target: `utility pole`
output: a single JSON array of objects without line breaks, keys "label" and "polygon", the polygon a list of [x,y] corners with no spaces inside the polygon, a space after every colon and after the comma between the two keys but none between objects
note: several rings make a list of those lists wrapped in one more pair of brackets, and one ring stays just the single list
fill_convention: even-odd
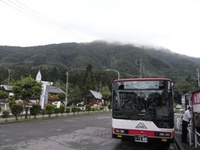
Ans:
[{"label": "utility pole", "polygon": [[144,73],[144,66],[142,60],[143,59],[137,59],[136,58],[135,63],[138,67],[139,64],[139,77],[142,78]]},{"label": "utility pole", "polygon": [[68,98],[68,78],[69,74],[70,73],[66,72],[66,100],[65,98],[66,104],[65,103],[66,107],[68,102],[67,96]]},{"label": "utility pole", "polygon": [[10,69],[8,69],[8,83],[10,83]]}]

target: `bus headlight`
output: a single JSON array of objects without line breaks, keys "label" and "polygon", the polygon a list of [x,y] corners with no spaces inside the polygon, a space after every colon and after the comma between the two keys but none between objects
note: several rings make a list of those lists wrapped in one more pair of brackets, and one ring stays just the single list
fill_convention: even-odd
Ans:
[{"label": "bus headlight", "polygon": [[128,130],[120,129],[114,129],[114,133],[123,134],[128,134]]}]

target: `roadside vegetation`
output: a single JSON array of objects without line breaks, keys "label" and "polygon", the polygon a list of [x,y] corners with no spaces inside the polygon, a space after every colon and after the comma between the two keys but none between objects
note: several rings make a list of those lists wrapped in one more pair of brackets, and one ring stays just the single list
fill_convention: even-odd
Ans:
[{"label": "roadside vegetation", "polygon": [[[51,105],[45,105],[47,106],[43,109],[41,109],[41,106],[37,104],[33,105],[29,110],[28,117],[26,120],[23,116],[25,116],[22,105],[20,104],[14,104],[12,101],[10,106],[11,106],[10,110],[6,110],[2,111],[2,113],[1,117],[6,119],[4,120],[6,121],[0,123],[19,122],[24,121],[28,121],[32,120],[53,118],[66,117],[72,115],[85,115],[95,113],[103,112],[107,112],[110,110],[109,107],[110,106],[105,106],[97,107],[95,108],[88,105],[89,106],[73,107],[66,107],[63,105],[62,104],[60,108],[56,108],[55,106]],[[10,119],[9,121],[9,118],[13,118],[13,117],[16,119]]]}]

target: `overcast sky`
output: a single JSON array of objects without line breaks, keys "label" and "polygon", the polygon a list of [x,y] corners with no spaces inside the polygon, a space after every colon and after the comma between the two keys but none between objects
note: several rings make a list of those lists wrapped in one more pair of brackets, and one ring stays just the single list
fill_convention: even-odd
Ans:
[{"label": "overcast sky", "polygon": [[177,53],[195,57],[200,57],[200,0],[0,0],[0,45],[17,46],[34,46],[58,43],[77,42],[90,42],[96,40],[103,40],[111,42],[117,42],[153,46],[157,46],[165,48]]}]

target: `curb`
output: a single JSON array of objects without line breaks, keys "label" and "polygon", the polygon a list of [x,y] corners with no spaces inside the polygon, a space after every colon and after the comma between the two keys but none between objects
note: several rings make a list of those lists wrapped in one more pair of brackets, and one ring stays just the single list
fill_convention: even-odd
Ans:
[{"label": "curb", "polygon": [[180,140],[177,136],[176,134],[175,139],[175,143],[179,150],[185,150],[185,149],[182,144]]}]

